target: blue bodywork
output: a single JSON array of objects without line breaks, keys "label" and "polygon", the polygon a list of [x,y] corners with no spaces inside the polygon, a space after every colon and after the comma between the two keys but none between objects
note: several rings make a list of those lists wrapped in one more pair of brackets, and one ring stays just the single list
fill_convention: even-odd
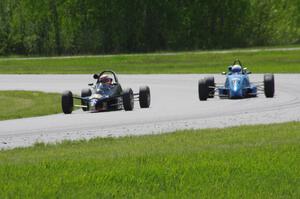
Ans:
[{"label": "blue bodywork", "polygon": [[257,87],[253,84],[250,83],[249,79],[248,72],[243,70],[233,70],[233,67],[229,67],[229,71],[226,75],[226,80],[224,86],[222,86],[217,89],[221,98],[223,97],[226,98],[235,99],[251,97],[256,97],[257,95]]}]

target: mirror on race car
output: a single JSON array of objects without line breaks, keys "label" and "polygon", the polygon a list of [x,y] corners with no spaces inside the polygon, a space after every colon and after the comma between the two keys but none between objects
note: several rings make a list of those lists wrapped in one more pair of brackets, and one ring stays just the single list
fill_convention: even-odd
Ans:
[{"label": "mirror on race car", "polygon": [[94,74],[93,77],[94,79],[98,79],[99,77],[99,75],[98,74]]},{"label": "mirror on race car", "polygon": [[89,83],[88,86],[93,86],[94,84],[93,83]]}]

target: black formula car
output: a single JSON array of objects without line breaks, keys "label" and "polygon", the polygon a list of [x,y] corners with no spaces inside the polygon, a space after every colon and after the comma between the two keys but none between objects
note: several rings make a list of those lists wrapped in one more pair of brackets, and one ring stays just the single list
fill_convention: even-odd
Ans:
[{"label": "black formula car", "polygon": [[[93,78],[97,80],[96,83],[88,84],[91,88],[82,89],[80,96],[73,95],[71,91],[64,91],[62,94],[61,103],[63,112],[66,114],[71,114],[74,106],[81,107],[83,111],[87,111],[96,112],[105,111],[122,110],[129,111],[133,110],[134,106],[134,101],[139,101],[140,107],[143,108],[149,108],[150,104],[150,89],[148,86],[144,86],[140,87],[138,93],[134,93],[131,88],[122,89],[115,72],[109,70],[105,70],[98,74],[94,74]],[[74,99],[78,99],[82,101],[80,105],[74,105]]]}]

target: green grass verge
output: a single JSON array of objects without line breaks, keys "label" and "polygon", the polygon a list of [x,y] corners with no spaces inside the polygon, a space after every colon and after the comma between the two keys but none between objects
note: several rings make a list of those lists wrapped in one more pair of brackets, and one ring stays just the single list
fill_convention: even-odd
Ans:
[{"label": "green grass verge", "polygon": [[234,127],[236,128],[182,131],[174,133],[151,136],[96,139],[89,141],[65,142],[61,144],[53,145],[38,144],[33,147],[0,152],[0,198],[114,198],[159,198],[300,198],[300,122],[292,122],[283,124]]},{"label": "green grass verge", "polygon": [[19,118],[38,116],[53,114],[62,112],[60,104],[61,96],[60,94],[48,93],[39,92],[23,91],[0,91],[0,108],[1,106],[0,115],[0,120],[14,119]]},{"label": "green grass verge", "polygon": [[277,73],[300,73],[300,50],[294,51],[272,51],[250,52],[216,53],[210,52],[206,53],[196,52],[188,52],[169,55],[165,54],[151,54],[129,55],[119,55],[99,57],[83,57],[61,58],[29,59],[16,59],[4,58],[0,59],[0,74],[73,74],[94,73],[106,69],[112,69],[119,73],[133,74],[180,73],[219,73],[226,70],[228,65],[232,63],[234,59],[239,58],[245,66],[247,66],[253,73],[264,73],[268,72]]}]

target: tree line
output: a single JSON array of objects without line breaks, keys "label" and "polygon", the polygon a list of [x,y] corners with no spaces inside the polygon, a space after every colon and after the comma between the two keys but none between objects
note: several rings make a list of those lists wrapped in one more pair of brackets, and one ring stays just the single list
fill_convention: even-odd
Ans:
[{"label": "tree line", "polygon": [[173,0],[0,0],[0,55],[9,55],[13,54],[28,55],[96,54],[115,53],[138,52],[191,50],[242,47],[299,43],[300,39],[300,0]]}]

